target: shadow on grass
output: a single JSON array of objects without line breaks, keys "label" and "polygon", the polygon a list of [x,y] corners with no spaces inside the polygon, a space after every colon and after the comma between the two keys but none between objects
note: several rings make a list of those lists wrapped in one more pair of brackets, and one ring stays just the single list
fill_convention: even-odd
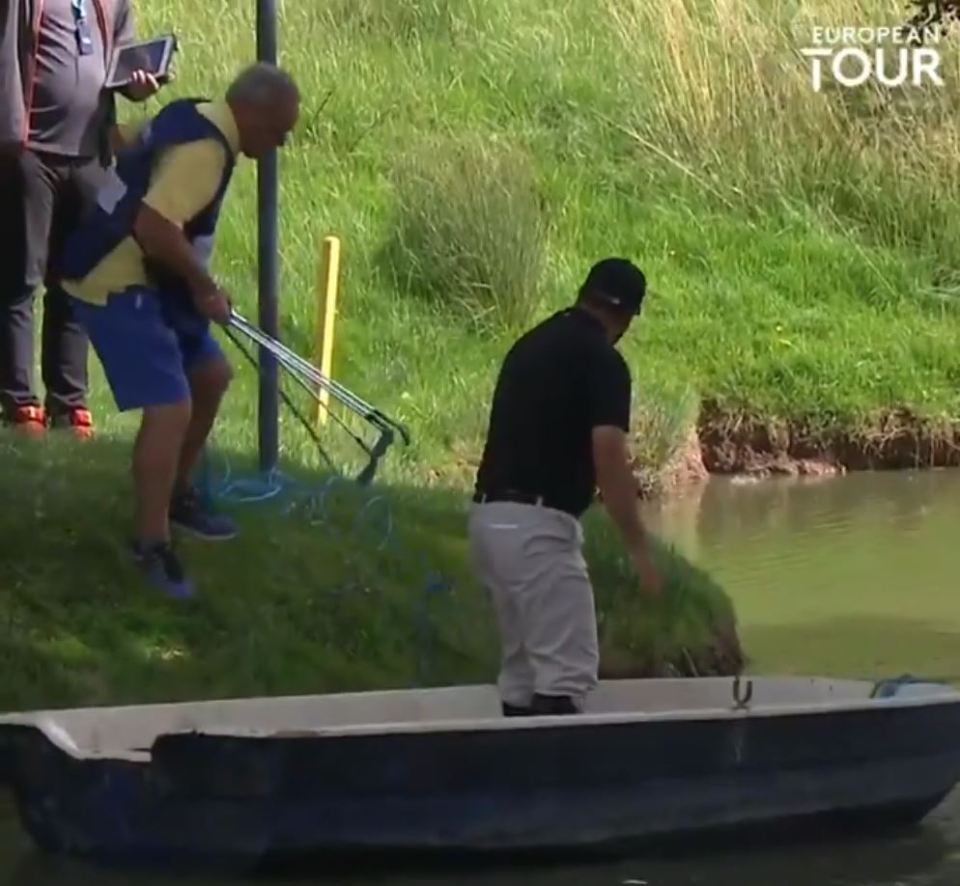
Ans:
[{"label": "shadow on grass", "polygon": [[[367,492],[348,482],[324,486],[326,478],[303,473],[298,497],[283,497],[257,504],[224,504],[240,521],[241,537],[224,545],[182,540],[183,558],[201,593],[189,602],[168,601],[143,585],[128,556],[131,504],[128,443],[106,439],[80,446],[64,438],[20,443],[8,438],[0,444],[0,470],[7,499],[0,521],[4,555],[0,560],[0,709],[305,693],[491,681],[496,674],[497,642],[487,597],[472,579],[467,560],[467,502],[460,492],[377,486]],[[732,629],[732,609],[724,594],[704,575],[669,552],[662,553],[670,591],[662,604],[646,603],[634,587],[609,525],[587,520],[587,556],[592,568],[605,649],[621,670],[644,675],[661,659],[683,662],[713,648],[717,625]]]}]

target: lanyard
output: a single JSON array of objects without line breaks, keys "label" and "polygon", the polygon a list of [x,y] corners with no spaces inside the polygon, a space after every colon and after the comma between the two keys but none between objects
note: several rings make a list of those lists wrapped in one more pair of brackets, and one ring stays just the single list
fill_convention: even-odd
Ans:
[{"label": "lanyard", "polygon": [[86,0],[71,0],[71,4],[76,22],[76,33],[79,51],[81,55],[87,55],[92,54],[94,48],[92,36],[86,13]]}]

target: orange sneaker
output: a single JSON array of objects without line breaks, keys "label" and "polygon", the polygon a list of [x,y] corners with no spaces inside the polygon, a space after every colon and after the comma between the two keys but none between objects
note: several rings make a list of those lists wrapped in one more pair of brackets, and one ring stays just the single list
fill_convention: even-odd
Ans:
[{"label": "orange sneaker", "polygon": [[88,409],[77,407],[60,414],[51,414],[50,424],[51,428],[69,428],[78,439],[89,439],[93,437],[94,432],[92,416]]},{"label": "orange sneaker", "polygon": [[7,412],[5,416],[5,423],[12,427],[16,430],[34,436],[40,436],[46,431],[46,421],[45,410],[39,406],[28,405],[15,407]]}]

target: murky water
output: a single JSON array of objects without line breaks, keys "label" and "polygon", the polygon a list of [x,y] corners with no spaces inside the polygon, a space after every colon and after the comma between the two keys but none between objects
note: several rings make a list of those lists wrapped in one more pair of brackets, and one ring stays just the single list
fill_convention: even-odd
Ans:
[{"label": "murky water", "polygon": [[790,480],[745,484],[714,480],[695,493],[648,514],[649,526],[717,578],[734,597],[743,640],[755,671],[816,672],[871,677],[907,672],[960,678],[960,471],[863,474],[817,480]]},{"label": "murky water", "polygon": [[[819,481],[786,481],[753,485],[714,481],[694,494],[647,514],[651,527],[716,576],[735,598],[743,640],[756,672],[830,673],[871,677],[906,672],[960,679],[960,471],[908,474],[862,475]],[[917,828],[894,837],[759,848],[731,845],[722,851],[656,860],[636,860],[607,865],[472,872],[399,874],[374,880],[392,886],[475,884],[481,886],[618,886],[629,883],[650,886],[958,886],[960,882],[960,791]],[[38,856],[19,829],[10,806],[0,796],[0,886],[224,886],[243,882],[235,879],[166,877],[102,871],[83,864]],[[374,883],[370,877],[316,873],[283,879],[290,886]]]}]

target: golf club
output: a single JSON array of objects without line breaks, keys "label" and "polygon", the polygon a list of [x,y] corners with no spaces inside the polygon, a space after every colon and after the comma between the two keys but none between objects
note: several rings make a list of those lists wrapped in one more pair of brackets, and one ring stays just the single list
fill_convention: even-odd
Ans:
[{"label": "golf club", "polygon": [[[277,340],[240,315],[236,310],[232,310],[227,326],[238,331],[268,352],[314,397],[319,398],[320,391],[325,390],[351,411],[379,430],[379,437],[371,448],[353,434],[354,438],[371,459],[357,477],[359,485],[367,485],[373,479],[379,460],[384,456],[398,433],[406,446],[410,444],[410,436],[406,427],[387,416],[342,385],[325,376],[314,366]],[[300,421],[308,425],[302,415],[295,412]]]}]

